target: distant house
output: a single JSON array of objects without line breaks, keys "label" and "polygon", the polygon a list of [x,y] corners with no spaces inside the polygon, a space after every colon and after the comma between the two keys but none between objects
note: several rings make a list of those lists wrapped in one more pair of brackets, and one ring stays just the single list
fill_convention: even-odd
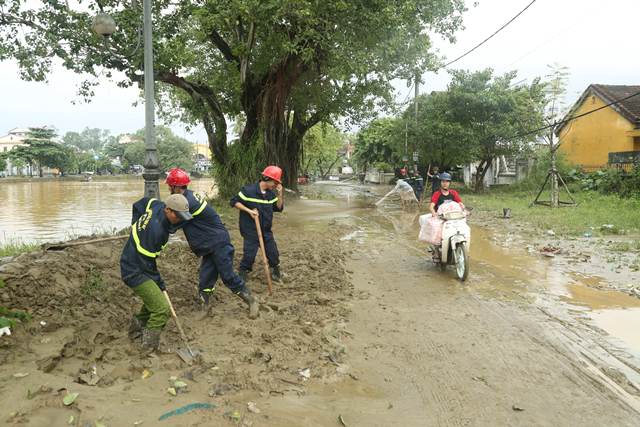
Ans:
[{"label": "distant house", "polygon": [[212,156],[210,148],[208,144],[204,143],[195,143],[194,146],[194,155],[195,159],[194,166],[196,172],[203,174],[209,173],[212,166],[211,160]]},{"label": "distant house", "polygon": [[568,113],[567,117],[579,115],[604,106],[604,109],[569,122],[562,125],[557,131],[561,143],[560,150],[568,161],[588,171],[596,170],[609,166],[617,166],[626,169],[630,168],[634,160],[640,161],[640,95],[632,97],[617,104],[607,107],[606,105],[634,94],[640,92],[640,86],[625,86],[592,84],[584,92]]},{"label": "distant house", "polygon": [[[0,153],[6,153],[12,150],[15,146],[24,145],[30,131],[30,128],[14,128],[8,132],[8,134],[0,137]],[[7,160],[7,167],[5,171],[0,171],[0,176],[30,175],[34,172],[29,164],[21,169],[12,164],[10,160]],[[47,175],[57,175],[60,171],[46,167],[43,169],[43,173]],[[47,126],[40,126],[40,128],[51,128]]]},{"label": "distant house", "polygon": [[[525,179],[528,175],[530,170],[533,165],[533,159],[511,156],[513,157],[501,156],[497,156],[487,167],[488,169],[484,176],[483,185],[485,188],[496,185],[508,185],[516,183]],[[479,162],[474,162],[463,166],[462,171],[462,175],[465,185],[474,185],[478,171]]]},{"label": "distant house", "polygon": [[[0,137],[0,153],[6,153],[18,145],[23,145],[29,131],[29,128],[14,128],[8,132],[8,134]],[[0,171],[0,175],[5,175],[9,176],[21,174],[28,174],[29,172],[26,167],[25,170],[18,170],[18,168],[12,165],[10,161],[7,161],[7,167],[5,171]]]},{"label": "distant house", "polygon": [[143,138],[140,137],[136,135],[128,134],[120,134],[118,138],[118,143],[126,145],[127,144],[131,144],[131,143],[143,141]]}]

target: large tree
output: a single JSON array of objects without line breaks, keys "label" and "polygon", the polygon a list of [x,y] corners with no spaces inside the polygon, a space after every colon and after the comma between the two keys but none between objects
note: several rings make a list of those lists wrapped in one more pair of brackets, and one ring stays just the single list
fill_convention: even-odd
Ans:
[{"label": "large tree", "polygon": [[[345,1],[341,0],[221,0],[179,1],[161,0],[154,2],[154,27],[155,79],[160,82],[161,106],[165,115],[204,125],[217,167],[221,188],[232,187],[266,163],[276,163],[284,166],[286,184],[295,185],[303,136],[315,124],[342,115],[358,120],[369,115],[383,103],[391,101],[393,89],[389,82],[395,78],[411,78],[416,68],[425,69],[430,64],[428,32],[451,37],[460,24],[464,0]],[[6,6],[0,10],[0,58],[17,58],[23,78],[43,80],[50,70],[53,58],[60,58],[65,67],[77,72],[98,75],[104,70],[122,72],[122,86],[142,82],[142,53],[140,43],[141,10],[128,2],[113,0],[86,3],[80,0],[80,7],[71,7],[66,0],[49,0],[34,9],[28,9],[26,0],[5,0]],[[119,29],[106,44],[89,31],[92,16],[99,10],[112,14]],[[244,115],[245,125],[237,144],[229,145],[227,139],[227,120]],[[82,87],[85,94],[91,94],[91,84]]]},{"label": "large tree", "polygon": [[537,78],[530,84],[516,83],[516,72],[510,72],[496,77],[491,69],[476,72],[462,71],[451,71],[452,80],[446,91],[424,96],[418,99],[419,105],[418,124],[414,125],[413,106],[408,107],[404,117],[418,142],[417,145],[423,154],[423,159],[445,166],[452,166],[475,161],[479,162],[475,185],[477,191],[481,191],[484,177],[491,163],[496,157],[522,155],[528,150],[539,135],[530,133],[531,129],[536,129],[542,126],[545,101],[545,85]]}]

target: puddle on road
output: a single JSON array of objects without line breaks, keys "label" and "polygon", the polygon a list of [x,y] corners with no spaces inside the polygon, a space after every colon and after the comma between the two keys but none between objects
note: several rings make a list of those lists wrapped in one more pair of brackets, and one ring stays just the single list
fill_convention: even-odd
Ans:
[{"label": "puddle on road", "polygon": [[640,328],[638,327],[640,318],[640,307],[621,309],[609,310],[597,310],[589,313],[596,326],[606,331],[608,334],[621,340],[629,350],[633,351],[636,355],[640,355]]}]

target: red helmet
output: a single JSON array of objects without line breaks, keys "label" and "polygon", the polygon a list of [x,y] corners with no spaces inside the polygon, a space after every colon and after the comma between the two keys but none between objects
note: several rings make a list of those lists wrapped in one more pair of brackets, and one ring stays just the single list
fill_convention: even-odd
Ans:
[{"label": "red helmet", "polygon": [[178,187],[187,186],[191,182],[188,174],[183,170],[179,168],[173,168],[168,172],[166,180],[166,184],[173,187],[173,186]]},{"label": "red helmet", "polygon": [[271,165],[266,167],[262,173],[262,176],[269,178],[275,181],[279,184],[281,184],[282,175],[283,173],[281,168],[277,166]]}]

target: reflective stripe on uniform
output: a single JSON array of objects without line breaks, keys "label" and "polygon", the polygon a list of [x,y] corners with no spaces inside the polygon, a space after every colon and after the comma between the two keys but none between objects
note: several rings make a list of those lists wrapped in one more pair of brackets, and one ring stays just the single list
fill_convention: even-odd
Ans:
[{"label": "reflective stripe on uniform", "polygon": [[207,201],[205,199],[200,206],[196,211],[192,213],[192,217],[193,215],[194,217],[200,214],[204,210],[207,205]]},{"label": "reflective stripe on uniform", "polygon": [[137,228],[135,223],[132,229],[132,235],[138,251],[139,252],[144,255],[153,258],[157,257],[160,253],[160,252],[155,253],[147,250],[141,245],[139,237],[137,233]]},{"label": "reflective stripe on uniform", "polygon": [[150,210],[152,202],[156,201],[158,199],[152,198],[148,201],[145,211],[146,209],[146,211]]},{"label": "reflective stripe on uniform", "polygon": [[239,196],[242,200],[261,204],[272,204],[277,202],[278,198],[277,197],[269,201],[260,199],[246,197],[241,190],[238,194]]}]

